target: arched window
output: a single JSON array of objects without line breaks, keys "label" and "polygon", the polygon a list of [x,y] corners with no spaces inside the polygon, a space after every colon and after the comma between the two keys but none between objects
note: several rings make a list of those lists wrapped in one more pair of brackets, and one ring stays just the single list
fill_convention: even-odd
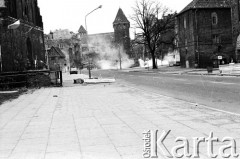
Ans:
[{"label": "arched window", "polygon": [[187,20],[185,15],[184,17],[184,29],[188,28],[187,27]]},{"label": "arched window", "polygon": [[212,25],[217,25],[218,21],[217,13],[215,12],[213,13],[212,14]]}]

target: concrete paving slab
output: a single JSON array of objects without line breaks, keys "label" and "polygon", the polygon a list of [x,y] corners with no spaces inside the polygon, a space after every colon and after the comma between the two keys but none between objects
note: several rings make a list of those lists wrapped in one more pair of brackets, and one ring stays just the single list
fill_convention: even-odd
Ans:
[{"label": "concrete paving slab", "polygon": [[[194,137],[208,137],[211,130],[218,137],[231,136],[235,138],[240,138],[239,117],[220,112],[209,110],[200,106],[196,108],[192,104],[172,98],[160,96],[147,92],[141,91],[126,87],[121,83],[115,83],[107,86],[99,85],[86,86],[76,85],[74,87],[50,88],[37,90],[33,93],[27,94],[20,98],[8,103],[4,103],[0,108],[0,158],[17,159],[21,158],[42,159],[70,159],[74,158],[91,159],[123,159],[127,158],[132,159],[141,159],[143,151],[143,132],[149,130],[157,130],[161,133],[162,130],[172,130],[167,139],[169,147],[176,146],[174,139],[179,136]],[[203,158],[209,158],[204,150],[201,153]],[[159,151],[160,158],[165,158]],[[70,76],[67,82],[72,82]],[[203,145],[202,149],[207,148]]]}]

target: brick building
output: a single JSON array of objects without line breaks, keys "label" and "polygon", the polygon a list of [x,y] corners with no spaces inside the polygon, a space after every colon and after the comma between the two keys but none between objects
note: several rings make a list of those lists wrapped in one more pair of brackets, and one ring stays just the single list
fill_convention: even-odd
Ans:
[{"label": "brick building", "polygon": [[[42,17],[40,14],[40,10],[38,6],[38,0],[0,0],[0,35],[1,57],[1,72],[18,71],[28,70],[32,69],[36,69],[37,66],[40,66],[40,61],[45,62],[45,54],[44,41],[43,26]],[[14,27],[8,27],[12,25]],[[16,24],[15,26],[11,24]]]},{"label": "brick building", "polygon": [[97,56],[94,57],[95,60],[101,60],[101,58],[105,58],[107,61],[107,54],[112,51],[111,48],[115,47],[114,41],[114,32],[101,33],[93,34],[88,34],[83,26],[80,26],[78,33],[79,34],[77,34],[80,39],[81,43],[80,47],[82,59],[86,61],[88,57],[84,55],[91,53],[96,53]]},{"label": "brick building", "polygon": [[178,46],[181,58],[181,65],[184,67],[206,67],[213,64],[216,68],[220,64],[224,64],[228,63],[232,61],[236,61],[235,48],[233,41],[232,14],[231,8],[232,4],[230,0],[193,0],[190,4],[185,7],[177,16],[177,20]]},{"label": "brick building", "polygon": [[48,58],[49,66],[50,70],[63,70],[65,68],[66,64],[66,59],[64,54],[59,47],[56,47],[52,46],[48,51]]},{"label": "brick building", "polygon": [[79,62],[87,61],[85,54],[91,52],[93,52],[101,56],[99,60],[103,58],[109,59],[109,52],[113,54],[112,49],[118,50],[119,46],[120,45],[129,56],[130,52],[130,37],[129,32],[130,24],[123,12],[122,9],[119,9],[116,17],[113,24],[114,32],[103,33],[93,34],[88,34],[85,28],[81,25],[77,33],[75,34],[66,29],[62,30],[56,30],[52,32],[45,36],[45,40],[46,46],[49,50],[53,46],[60,49],[64,53],[66,60],[66,68],[74,67],[78,67]]},{"label": "brick building", "polygon": [[126,54],[130,56],[131,58],[130,45],[130,36],[129,32],[130,26],[130,22],[129,22],[121,8],[120,7],[117,13],[116,17],[113,23],[114,32],[115,42],[116,43],[122,45],[123,45],[123,49],[125,50]]},{"label": "brick building", "polygon": [[[47,49],[49,50],[53,47],[55,48],[59,48],[60,50],[64,55],[64,57],[60,58],[58,58],[59,60],[59,62],[56,61],[57,59],[55,61],[55,63],[63,63],[63,61],[65,61],[65,64],[61,66],[62,71],[69,70],[71,66],[72,63],[73,65],[73,61],[72,61],[70,56],[73,55],[73,52],[75,45],[73,38],[74,39],[75,34],[67,29],[63,29],[62,31],[61,29],[59,30],[51,31],[49,34],[45,35],[45,44]],[[51,58],[49,54],[48,55],[48,59],[50,59]],[[62,60],[62,58],[66,59],[64,60]],[[49,64],[50,66],[50,63]]]},{"label": "brick building", "polygon": [[232,0],[232,20],[233,36],[233,44],[235,48],[236,61],[239,63],[240,63],[240,0]]}]

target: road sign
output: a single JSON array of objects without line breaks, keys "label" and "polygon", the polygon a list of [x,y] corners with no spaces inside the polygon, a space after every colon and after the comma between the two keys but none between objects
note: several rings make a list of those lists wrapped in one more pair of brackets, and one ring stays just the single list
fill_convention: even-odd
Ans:
[{"label": "road sign", "polygon": [[222,56],[218,56],[218,60],[222,60]]}]

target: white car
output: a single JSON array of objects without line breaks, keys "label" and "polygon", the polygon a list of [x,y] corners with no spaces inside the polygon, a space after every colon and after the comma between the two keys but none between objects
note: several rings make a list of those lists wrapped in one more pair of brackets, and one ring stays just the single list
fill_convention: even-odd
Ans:
[{"label": "white car", "polygon": [[71,68],[70,69],[70,74],[78,74],[78,72],[77,68],[73,67]]}]

